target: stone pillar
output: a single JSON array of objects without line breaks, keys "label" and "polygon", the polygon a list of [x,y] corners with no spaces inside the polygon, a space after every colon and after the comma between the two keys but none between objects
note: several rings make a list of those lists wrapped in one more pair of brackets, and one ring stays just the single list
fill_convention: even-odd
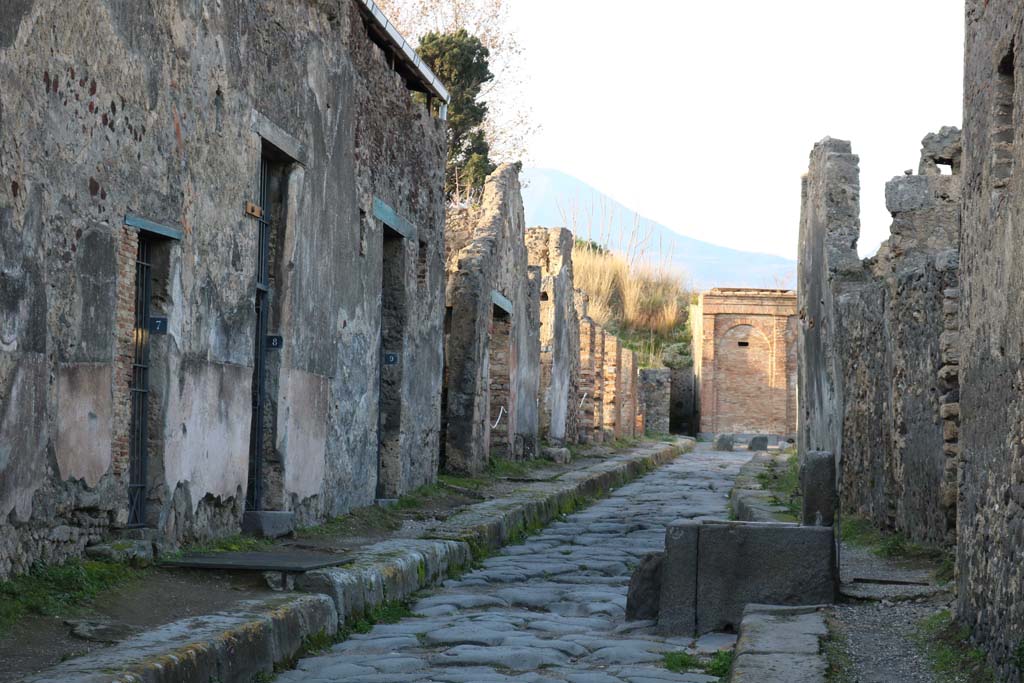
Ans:
[{"label": "stone pillar", "polygon": [[592,438],[593,443],[603,443],[606,439],[604,418],[605,414],[605,345],[606,333],[599,325],[593,324],[593,366],[594,370],[593,387],[593,408],[594,412]]},{"label": "stone pillar", "polygon": [[836,488],[836,476],[835,459],[832,453],[817,451],[810,451],[800,456],[799,478],[802,497],[802,505],[801,518],[802,524],[812,526],[833,526],[838,500]]},{"label": "stone pillar", "polygon": [[635,356],[634,352],[625,348],[621,349],[619,372],[621,376],[621,393],[620,408],[621,430],[622,436],[631,437],[635,436],[636,418],[636,377]]},{"label": "stone pillar", "polygon": [[667,434],[670,430],[670,415],[672,371],[664,368],[648,368],[640,370],[640,384],[645,423],[645,434]]},{"label": "stone pillar", "polygon": [[595,351],[596,324],[589,318],[585,316],[580,322],[580,350],[579,383],[578,391],[580,395],[578,429],[580,443],[588,443],[592,441],[595,427]]},{"label": "stone pillar", "polygon": [[540,269],[541,283],[539,307],[540,379],[539,393],[541,434],[551,443],[557,445],[575,442],[578,434],[579,325],[576,308],[576,294],[573,284],[572,258],[573,238],[571,231],[561,228],[532,228],[527,231],[526,242],[530,265]]},{"label": "stone pillar", "polygon": [[623,350],[617,337],[606,332],[604,336],[604,394],[603,398],[604,410],[602,422],[606,433],[611,439],[620,438],[624,435],[621,415],[623,396],[623,380],[621,370]]}]

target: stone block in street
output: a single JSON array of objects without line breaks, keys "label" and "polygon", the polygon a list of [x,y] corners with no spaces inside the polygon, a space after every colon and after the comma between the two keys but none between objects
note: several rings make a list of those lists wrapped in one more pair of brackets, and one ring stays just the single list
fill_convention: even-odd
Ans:
[{"label": "stone block in street", "polygon": [[751,438],[748,444],[748,450],[753,451],[766,451],[768,447],[768,436],[760,435]]},{"label": "stone block in street", "polygon": [[731,434],[719,434],[714,441],[714,450],[720,451],[731,452],[734,447],[734,440]]},{"label": "stone block in street", "polygon": [[677,520],[667,527],[665,537],[665,551],[661,574],[661,587],[658,622],[660,632],[672,634],[693,634],[696,626],[698,591],[698,535],[702,526],[701,522],[690,520]]},{"label": "stone block in street", "polygon": [[836,479],[835,457],[832,453],[823,451],[809,451],[802,456],[800,462],[800,486],[802,494],[802,505],[801,520],[804,525],[815,526],[831,526],[834,522],[835,512],[838,502]]},{"label": "stone block in street", "polygon": [[659,612],[660,596],[662,579],[663,553],[648,553],[641,561],[639,566],[631,576],[627,595],[626,612],[627,621],[650,619],[656,619]]},{"label": "stone block in street", "polygon": [[[836,562],[832,527],[811,527],[780,523],[731,522],[707,521],[700,525],[696,575],[699,579],[696,618],[696,633],[738,628],[746,604],[761,603],[785,605],[804,605],[834,603],[836,582]],[[665,578],[675,573],[670,561],[663,570]],[[662,611],[668,609],[663,596]]]}]

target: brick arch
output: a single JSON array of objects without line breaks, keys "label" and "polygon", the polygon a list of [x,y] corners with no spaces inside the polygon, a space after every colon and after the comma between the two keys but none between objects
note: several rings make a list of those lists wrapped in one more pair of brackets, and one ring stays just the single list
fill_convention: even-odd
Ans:
[{"label": "brick arch", "polygon": [[765,428],[764,412],[769,401],[772,382],[770,360],[773,351],[770,339],[758,328],[749,324],[737,324],[727,330],[717,341],[715,350],[716,398],[716,422],[721,425],[729,425],[729,431],[740,433],[750,433],[763,432]]}]

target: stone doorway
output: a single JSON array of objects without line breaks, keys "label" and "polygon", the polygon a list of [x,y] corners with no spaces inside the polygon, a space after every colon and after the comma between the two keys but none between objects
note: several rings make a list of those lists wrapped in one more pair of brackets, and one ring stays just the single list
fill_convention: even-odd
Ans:
[{"label": "stone doorway", "polygon": [[509,428],[512,406],[511,377],[512,356],[511,341],[512,322],[510,314],[495,304],[492,308],[491,324],[489,330],[488,380],[489,384],[489,414],[488,425],[490,429],[490,457],[510,457],[511,445]]},{"label": "stone doorway", "polygon": [[405,272],[406,268],[405,241],[402,235],[385,225],[383,231],[381,299],[381,359],[380,372],[377,498],[398,498],[401,479],[401,435],[402,413],[403,350],[407,319]]}]

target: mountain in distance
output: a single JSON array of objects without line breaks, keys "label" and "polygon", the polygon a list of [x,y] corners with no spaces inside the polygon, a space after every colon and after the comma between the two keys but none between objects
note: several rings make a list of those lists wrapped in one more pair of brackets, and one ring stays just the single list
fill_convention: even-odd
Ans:
[{"label": "mountain in distance", "polygon": [[565,227],[575,230],[577,238],[590,239],[621,252],[630,252],[630,246],[640,236],[643,241],[638,250],[635,246],[632,252],[643,251],[648,259],[656,263],[664,263],[685,273],[694,289],[703,290],[718,287],[796,288],[796,262],[780,256],[731,249],[682,235],[637,213],[576,178],[552,169],[525,168],[521,175],[526,223],[528,227]]}]

